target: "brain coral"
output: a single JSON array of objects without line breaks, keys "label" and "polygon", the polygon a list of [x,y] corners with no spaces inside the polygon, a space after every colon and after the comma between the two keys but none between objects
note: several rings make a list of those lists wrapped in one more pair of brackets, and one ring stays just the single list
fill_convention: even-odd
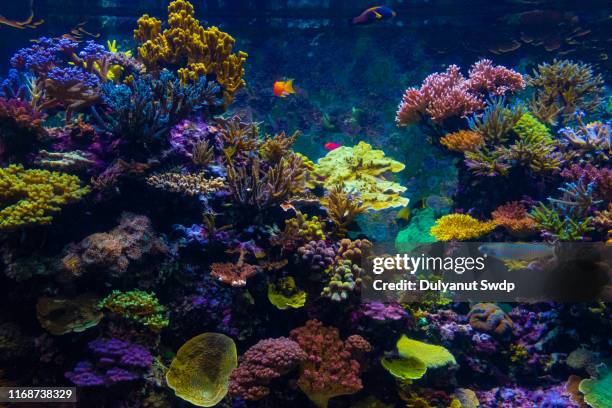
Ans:
[{"label": "brain coral", "polygon": [[513,321],[500,307],[492,303],[478,303],[472,307],[469,313],[469,324],[475,329],[480,331],[502,335],[511,334],[513,329]]},{"label": "brain coral", "polygon": [[237,366],[237,353],[234,341],[225,335],[217,333],[204,333],[190,339],[179,349],[166,374],[166,380],[177,396],[199,407],[213,407],[222,400],[228,392],[229,378],[231,373]]}]

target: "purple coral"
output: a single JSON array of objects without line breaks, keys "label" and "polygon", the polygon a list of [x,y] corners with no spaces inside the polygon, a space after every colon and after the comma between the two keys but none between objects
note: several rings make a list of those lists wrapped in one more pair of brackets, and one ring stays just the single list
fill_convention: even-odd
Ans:
[{"label": "purple coral", "polygon": [[89,348],[95,356],[95,362],[89,361],[82,361],[78,363],[73,370],[66,373],[64,376],[78,386],[90,386],[111,385],[136,380],[140,378],[150,367],[153,362],[153,357],[146,348],[129,342],[113,338],[109,339],[98,339],[93,341],[88,344]]},{"label": "purple coral", "polygon": [[267,339],[259,341],[240,357],[240,364],[232,373],[230,379],[229,394],[239,396],[247,400],[258,400],[268,395],[270,391],[268,385],[270,381],[290,372],[306,359],[307,355],[296,342],[284,337],[273,339]]},{"label": "purple coral", "polygon": [[70,67],[66,68],[54,67],[48,73],[48,78],[60,86],[68,86],[79,83],[83,84],[88,87],[93,88],[99,86],[100,82],[98,76],[88,73],[77,67]]},{"label": "purple coral", "polygon": [[323,240],[317,241],[310,241],[298,249],[298,253],[303,261],[307,264],[313,272],[322,272],[331,265],[332,265],[336,256],[336,251],[332,244],[329,244]]},{"label": "purple coral", "polygon": [[223,149],[223,142],[220,134],[215,127],[209,125],[202,121],[183,120],[171,129],[169,142],[171,146],[171,152],[187,158],[192,158],[192,153],[195,146],[203,142],[208,142],[209,146],[213,147],[216,154],[221,154]]},{"label": "purple coral", "polygon": [[374,320],[378,321],[399,320],[408,317],[408,313],[398,304],[393,302],[389,303],[385,303],[378,301],[367,301],[361,304],[361,308],[364,315]]}]

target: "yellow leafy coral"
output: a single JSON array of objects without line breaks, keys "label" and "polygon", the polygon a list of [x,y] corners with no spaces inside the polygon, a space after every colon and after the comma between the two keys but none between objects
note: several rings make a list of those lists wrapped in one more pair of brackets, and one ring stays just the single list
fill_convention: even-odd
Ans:
[{"label": "yellow leafy coral", "polygon": [[491,232],[496,227],[496,223],[492,221],[480,221],[466,214],[449,214],[437,219],[435,225],[431,227],[430,233],[439,241],[464,240],[474,239]]},{"label": "yellow leafy coral", "polygon": [[219,333],[204,333],[194,337],[181,346],[171,364],[166,374],[167,385],[174,390],[177,396],[199,407],[211,407],[216,405],[224,398],[228,391],[230,373],[237,367],[237,352],[235,343],[231,338]]},{"label": "yellow leafy coral", "polygon": [[0,229],[10,229],[35,224],[47,224],[51,222],[53,213],[60,211],[62,205],[77,201],[90,191],[87,187],[81,187],[79,177],[59,172],[53,172],[45,170],[26,170],[20,165],[11,165],[5,168],[0,168]]},{"label": "yellow leafy coral", "polygon": [[315,170],[317,175],[323,182],[324,187],[329,190],[339,185],[343,186],[346,191],[357,194],[364,207],[375,210],[380,210],[393,207],[400,207],[408,204],[409,199],[399,196],[407,189],[396,182],[385,179],[385,174],[398,172],[404,169],[405,165],[395,160],[385,157],[385,153],[381,150],[374,150],[371,145],[360,141],[356,146],[351,147],[345,146],[330,151],[325,157],[319,159]]},{"label": "yellow leafy coral", "polygon": [[235,92],[246,85],[243,79],[245,62],[248,55],[243,52],[231,53],[236,39],[214,26],[207,28],[203,28],[195,17],[194,5],[185,0],[174,0],[168,7],[168,28],[162,31],[162,21],[145,14],[138,21],[138,27],[134,32],[134,38],[142,44],[138,49],[138,54],[149,71],[156,71],[165,66],[168,67],[185,64],[177,72],[182,82],[197,81],[202,75],[213,75],[224,90],[226,101],[230,102]]}]

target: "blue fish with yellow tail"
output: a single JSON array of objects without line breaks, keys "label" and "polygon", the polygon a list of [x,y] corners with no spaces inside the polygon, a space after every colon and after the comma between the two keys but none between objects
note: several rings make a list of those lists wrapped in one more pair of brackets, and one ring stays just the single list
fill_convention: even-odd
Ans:
[{"label": "blue fish with yellow tail", "polygon": [[362,12],[359,16],[355,17],[351,20],[351,24],[356,25],[364,25],[371,24],[375,22],[389,20],[396,16],[396,12],[390,8],[386,6],[375,6],[369,8]]}]

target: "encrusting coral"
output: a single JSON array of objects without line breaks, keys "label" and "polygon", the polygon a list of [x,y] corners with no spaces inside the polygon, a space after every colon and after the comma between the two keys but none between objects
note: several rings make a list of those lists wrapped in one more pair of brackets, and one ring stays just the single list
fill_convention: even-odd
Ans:
[{"label": "encrusting coral", "polygon": [[46,297],[39,298],[36,307],[38,320],[43,328],[54,335],[61,335],[72,332],[82,332],[98,324],[103,316],[98,307],[99,298],[91,294],[83,294],[74,298]]},{"label": "encrusting coral", "polygon": [[35,224],[50,224],[53,218],[52,214],[61,210],[61,206],[78,201],[89,192],[89,188],[80,186],[80,181],[78,177],[63,173],[44,170],[26,170],[22,165],[11,165],[0,170],[0,229],[13,229]]},{"label": "encrusting coral", "polygon": [[405,168],[404,164],[386,157],[383,151],[373,149],[371,145],[360,141],[356,146],[352,147],[345,146],[335,149],[322,158],[318,160],[315,171],[318,176],[323,179],[324,186],[330,190],[340,185],[348,192],[355,195],[364,207],[375,210],[380,210],[392,207],[406,206],[410,200],[400,195],[407,189],[397,183],[386,179],[384,174],[400,172]]},{"label": "encrusting coral", "polygon": [[457,214],[446,215],[436,220],[436,224],[431,227],[431,233],[438,241],[463,240],[468,240],[478,238],[491,232],[496,227],[496,223],[492,221],[480,221],[466,214]]},{"label": "encrusting coral", "polygon": [[235,42],[234,38],[215,27],[203,28],[195,17],[195,11],[193,6],[190,2],[183,0],[174,0],[168,7],[168,28],[162,31],[162,21],[145,14],[138,21],[138,27],[134,32],[134,37],[141,44],[138,50],[138,54],[150,72],[154,72],[163,67],[181,66],[177,72],[182,82],[197,82],[201,76],[210,75],[223,87],[226,102],[230,102],[235,92],[244,87],[245,83],[242,78],[244,74],[244,66],[247,56],[245,52],[231,53]]}]

